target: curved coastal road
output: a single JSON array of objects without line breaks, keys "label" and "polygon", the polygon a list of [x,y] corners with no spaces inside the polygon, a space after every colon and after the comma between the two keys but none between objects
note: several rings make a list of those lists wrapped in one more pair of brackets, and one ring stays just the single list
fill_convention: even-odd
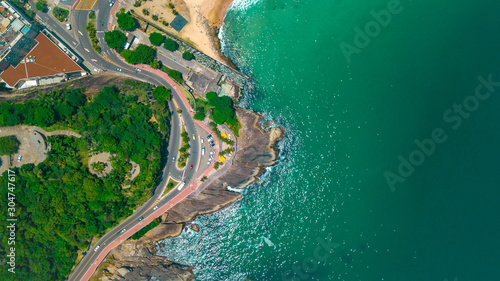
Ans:
[{"label": "curved coastal road", "polygon": [[[197,166],[200,158],[200,134],[204,136],[213,132],[199,121],[198,126],[204,128],[204,132],[197,132],[193,118],[193,112],[186,99],[175,82],[163,72],[152,69],[148,66],[131,66],[120,59],[113,50],[109,49],[104,42],[104,33],[108,28],[112,8],[107,0],[98,0],[94,8],[97,12],[96,30],[102,52],[102,56],[96,53],[93,49],[85,27],[87,24],[89,11],[72,11],[72,30],[67,30],[61,23],[57,22],[47,14],[35,11],[39,19],[51,30],[74,50],[88,63],[104,71],[118,72],[117,68],[121,68],[121,73],[157,85],[163,85],[171,90],[174,102],[169,102],[169,107],[173,109],[176,107],[182,110],[181,114],[172,113],[172,122],[171,131],[165,166],[162,171],[162,177],[150,199],[141,206],[137,208],[133,215],[129,217],[102,237],[95,245],[83,258],[73,270],[68,280],[73,281],[90,279],[100,263],[112,249],[159,216],[174,206],[195,190],[200,178],[207,175],[213,168],[214,163],[201,175],[194,179],[195,171],[188,168],[180,170],[176,167],[176,163],[172,161],[172,156],[176,156],[180,145],[181,121],[189,136],[193,134],[197,136],[195,141],[190,137],[190,156],[186,167]],[[163,192],[166,186],[169,176],[186,182],[186,186],[182,190],[174,189],[162,198]],[[213,133],[216,143],[219,148],[219,142]],[[29,0],[34,8],[35,6],[33,0]],[[220,152],[216,150],[215,160]],[[138,67],[142,71],[137,71]]]}]

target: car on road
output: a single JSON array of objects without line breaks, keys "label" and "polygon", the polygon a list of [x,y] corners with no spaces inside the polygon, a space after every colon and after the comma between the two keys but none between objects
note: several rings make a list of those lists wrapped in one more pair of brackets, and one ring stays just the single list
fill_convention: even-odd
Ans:
[{"label": "car on road", "polygon": [[22,156],[23,155],[19,155],[18,160],[18,162],[21,162]]},{"label": "car on road", "polygon": [[173,155],[172,162],[175,162],[176,157],[174,156]]},{"label": "car on road", "polygon": [[202,147],[202,156],[206,155],[205,154],[205,147]]},{"label": "car on road", "polygon": [[191,163],[190,168],[191,169],[193,169],[193,165]]},{"label": "car on road", "polygon": [[195,134],[192,134],[193,140],[197,139],[195,138]]},{"label": "car on road", "polygon": [[122,70],[122,69],[117,67],[116,70],[121,72]]},{"label": "car on road", "polygon": [[126,232],[127,229],[125,228],[121,230],[120,233],[122,233]]},{"label": "car on road", "polygon": [[114,2],[111,2],[110,5],[111,8],[114,4]]},{"label": "car on road", "polygon": [[140,221],[141,221],[145,218],[143,217],[141,217],[137,220]]},{"label": "car on road", "polygon": [[94,250],[96,252],[100,247],[100,245],[97,245]]},{"label": "car on road", "polygon": [[141,72],[141,69],[138,68],[134,69],[138,72]]},{"label": "car on road", "polygon": [[155,210],[159,209],[158,208],[158,206],[156,206],[152,209]]},{"label": "car on road", "polygon": [[67,23],[66,26],[68,30],[71,30],[71,24]]}]

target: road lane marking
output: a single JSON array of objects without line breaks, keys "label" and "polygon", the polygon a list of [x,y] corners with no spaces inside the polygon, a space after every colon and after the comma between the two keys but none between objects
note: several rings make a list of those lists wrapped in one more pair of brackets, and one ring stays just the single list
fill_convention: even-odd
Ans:
[{"label": "road lane marking", "polygon": [[83,35],[83,34],[79,29],[78,32],[82,37]]},{"label": "road lane marking", "polygon": [[83,49],[87,52],[91,52],[86,48]]}]

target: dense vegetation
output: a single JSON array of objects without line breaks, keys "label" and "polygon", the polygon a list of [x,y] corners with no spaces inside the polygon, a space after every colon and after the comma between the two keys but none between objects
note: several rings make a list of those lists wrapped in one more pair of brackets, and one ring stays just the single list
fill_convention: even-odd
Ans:
[{"label": "dense vegetation", "polygon": [[0,155],[10,155],[16,153],[19,143],[16,137],[14,136],[7,136],[3,137],[0,137]]},{"label": "dense vegetation", "polygon": [[164,42],[165,38],[162,34],[157,32],[154,32],[150,34],[149,39],[151,44],[157,46],[159,46]]},{"label": "dense vegetation", "polygon": [[47,1],[45,0],[38,0],[35,5],[37,10],[39,11],[46,12],[47,10]]},{"label": "dense vegetation", "polygon": [[[56,90],[48,94],[39,94],[35,99],[16,104],[0,103],[0,126],[22,124],[71,128],[83,135],[81,139],[60,136],[47,138],[52,146],[47,159],[35,167],[29,163],[16,170],[16,215],[18,219],[16,233],[16,275],[3,270],[0,274],[0,280],[65,280],[74,264],[78,250],[86,249],[91,237],[102,234],[122,218],[130,215],[138,204],[145,202],[150,195],[156,181],[161,159],[160,148],[168,138],[169,111],[165,109],[165,104],[149,103],[145,93],[153,90],[151,86],[143,82],[125,81],[126,91],[113,86],[106,87],[88,103],[81,90]],[[117,155],[111,160],[112,172],[101,179],[91,174],[87,168],[89,152],[105,151]],[[121,189],[130,168],[129,159],[141,165],[141,173],[134,180],[130,189]],[[0,255],[5,257],[8,247],[6,225],[2,224],[0,228]],[[0,188],[0,205],[7,206],[7,188]],[[0,186],[7,186],[6,173],[0,179]],[[157,123],[150,121],[154,113]],[[7,207],[1,211],[6,216]],[[163,130],[158,132],[158,126]]]},{"label": "dense vegetation", "polygon": [[225,96],[220,97],[214,92],[209,92],[206,94],[206,98],[209,104],[209,105],[213,107],[213,119],[216,124],[221,124],[225,123],[230,124],[235,124],[237,121],[235,115],[235,111],[231,97]]},{"label": "dense vegetation", "polygon": [[143,44],[139,44],[136,48],[135,50],[123,50],[120,54],[126,61],[127,62],[131,64],[151,64],[155,58],[156,52],[154,49],[148,46]]},{"label": "dense vegetation", "polygon": [[126,13],[124,8],[122,8],[119,10],[121,11],[116,14],[117,20],[118,25],[120,29],[125,30],[129,30],[133,29],[136,25],[136,22],[134,18],[128,13]]},{"label": "dense vegetation", "polygon": [[110,48],[115,49],[121,48],[122,46],[127,40],[126,36],[120,31],[118,30],[115,30],[111,31],[105,32],[105,39],[106,43]]},{"label": "dense vegetation", "polygon": [[192,60],[194,58],[193,54],[187,51],[185,51],[182,55],[183,59],[188,60]]},{"label": "dense vegetation", "polygon": [[55,17],[61,22],[62,22],[68,17],[69,13],[69,11],[65,9],[58,7],[54,7],[53,12],[54,17]]},{"label": "dense vegetation", "polygon": [[170,100],[171,96],[171,91],[163,86],[158,86],[153,90],[153,94],[157,102],[163,103],[164,105],[165,101],[166,100]]},{"label": "dense vegetation", "polygon": [[164,48],[172,52],[176,51],[179,47],[179,45],[173,40],[169,38],[166,38],[164,42]]}]

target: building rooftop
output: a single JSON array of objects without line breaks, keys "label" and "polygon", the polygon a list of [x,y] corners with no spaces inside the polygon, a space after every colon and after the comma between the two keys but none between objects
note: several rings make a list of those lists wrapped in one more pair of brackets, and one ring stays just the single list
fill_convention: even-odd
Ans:
[{"label": "building rooftop", "polygon": [[38,77],[42,77],[51,76],[59,74],[83,71],[83,69],[58,47],[46,36],[42,33],[40,33],[34,38],[35,46],[24,56],[19,64],[15,67],[10,65],[0,76],[8,85],[15,86],[20,80]]}]

